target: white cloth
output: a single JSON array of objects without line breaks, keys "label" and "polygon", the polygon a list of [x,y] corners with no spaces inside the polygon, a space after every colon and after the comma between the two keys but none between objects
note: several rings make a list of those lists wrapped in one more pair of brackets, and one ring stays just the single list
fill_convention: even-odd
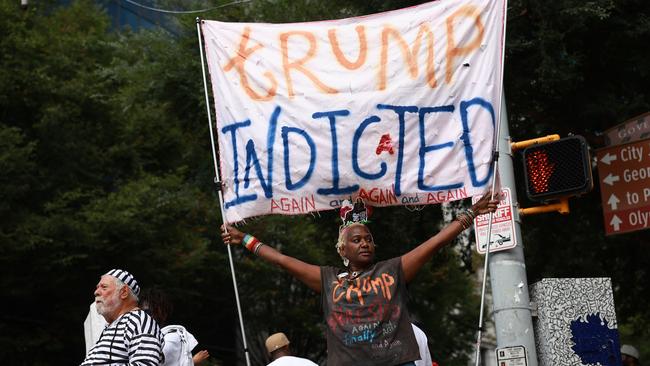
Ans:
[{"label": "white cloth", "polygon": [[88,314],[84,322],[84,329],[85,341],[86,353],[95,345],[101,334],[101,333],[107,325],[107,323],[103,316],[98,313],[97,311],[95,302],[90,304],[90,305]]},{"label": "white cloth", "polygon": [[268,364],[267,366],[318,366],[317,364],[307,359],[298,357],[290,356],[283,356]]},{"label": "white cloth", "polygon": [[[170,325],[161,329],[164,336],[164,341],[163,352],[165,356],[165,362],[162,366],[176,366],[193,365],[191,352],[198,344],[198,342],[194,336],[182,326],[178,325]],[[183,344],[183,337],[185,340],[186,344]]]},{"label": "white cloth", "polygon": [[419,347],[420,355],[421,359],[414,361],[416,366],[431,366],[433,362],[431,356],[428,346],[428,342],[426,334],[418,327],[412,324],[412,326],[415,336],[417,342]]}]

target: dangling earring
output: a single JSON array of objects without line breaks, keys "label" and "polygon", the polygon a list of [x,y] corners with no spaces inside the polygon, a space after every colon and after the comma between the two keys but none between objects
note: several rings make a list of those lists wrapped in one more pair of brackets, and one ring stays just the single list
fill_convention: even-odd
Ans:
[{"label": "dangling earring", "polygon": [[349,263],[349,260],[345,257],[342,256],[341,258],[342,258],[343,263],[345,267],[348,267]]}]

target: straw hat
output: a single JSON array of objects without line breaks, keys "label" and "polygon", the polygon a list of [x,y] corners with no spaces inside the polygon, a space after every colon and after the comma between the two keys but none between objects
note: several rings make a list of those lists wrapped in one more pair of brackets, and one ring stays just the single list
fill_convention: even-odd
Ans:
[{"label": "straw hat", "polygon": [[265,344],[267,350],[269,354],[281,348],[286,346],[290,343],[288,339],[284,333],[280,332],[274,334],[270,336],[266,339]]}]

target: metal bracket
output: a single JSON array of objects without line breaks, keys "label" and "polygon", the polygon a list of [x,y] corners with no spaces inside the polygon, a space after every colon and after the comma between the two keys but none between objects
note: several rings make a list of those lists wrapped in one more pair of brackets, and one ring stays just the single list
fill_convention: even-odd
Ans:
[{"label": "metal bracket", "polygon": [[498,161],[499,157],[499,152],[498,150],[494,150],[492,153],[492,158],[491,158],[492,160],[490,161],[494,162]]},{"label": "metal bracket", "polygon": [[544,137],[537,138],[518,142],[511,142],[511,150],[516,151],[527,147],[535,144],[539,144],[558,140],[561,138],[557,133],[552,135],[548,135]]},{"label": "metal bracket", "polygon": [[570,212],[568,198],[562,198],[559,202],[542,206],[531,207],[527,208],[519,208],[519,216],[528,216],[543,213],[556,211],[563,215],[568,215]]},{"label": "metal bracket", "polygon": [[225,186],[222,181],[220,181],[215,177],[213,181],[216,186],[216,189],[220,191],[222,191],[223,187]]}]

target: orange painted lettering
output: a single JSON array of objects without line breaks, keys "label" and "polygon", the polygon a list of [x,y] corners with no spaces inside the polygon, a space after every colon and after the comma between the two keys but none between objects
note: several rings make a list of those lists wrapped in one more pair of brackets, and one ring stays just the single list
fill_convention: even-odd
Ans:
[{"label": "orange painted lettering", "polygon": [[390,287],[395,283],[394,279],[391,275],[384,273],[383,275],[382,273],[382,278],[384,285],[386,289],[386,297],[389,301],[390,300],[392,296]]},{"label": "orange painted lettering", "polygon": [[403,57],[408,67],[410,75],[414,80],[418,75],[418,56],[423,37],[426,37],[427,56],[426,63],[426,74],[427,82],[432,88],[436,86],[434,62],[433,34],[428,25],[429,24],[421,23],[416,39],[411,49],[409,49],[408,44],[403,38],[398,30],[387,25],[382,31],[379,76],[379,90],[385,90],[387,81],[387,69],[389,45],[389,38],[391,36],[397,40]]},{"label": "orange painted lettering", "polygon": [[381,278],[378,277],[372,280],[371,281],[372,287],[374,292],[378,295],[379,293],[377,289],[377,287],[379,287],[381,291],[383,296],[386,297],[386,290],[383,286],[383,281],[382,283]]},{"label": "orange painted lettering", "polygon": [[[323,92],[331,94],[337,94],[337,90],[326,85],[322,82],[310,71],[304,66],[309,59],[313,58],[316,53],[317,45],[315,36],[311,32],[303,31],[292,31],[280,34],[280,35],[283,69],[287,85],[287,91],[290,98],[294,96],[293,83],[291,77],[291,69],[302,72],[307,77]],[[307,53],[303,58],[296,61],[290,62],[288,52],[288,41],[290,36],[303,36],[309,43],[309,49]]]},{"label": "orange painted lettering", "polygon": [[261,95],[254,91],[250,85],[245,69],[245,63],[251,54],[264,47],[262,44],[258,44],[251,48],[247,48],[248,41],[250,40],[251,27],[246,27],[241,37],[238,51],[222,69],[227,72],[234,68],[239,74],[240,81],[243,88],[246,93],[251,99],[259,101],[267,101],[272,99],[276,95],[278,82],[270,71],[265,71],[264,76],[269,80],[271,84],[270,88],[266,90],[266,95]]},{"label": "orange painted lettering", "polygon": [[369,293],[373,290],[372,289],[370,282],[370,278],[368,277],[366,277],[363,279],[362,288],[364,292],[365,293]]},{"label": "orange painted lettering", "polygon": [[[484,37],[485,28],[480,19],[480,10],[473,6],[466,5],[462,7],[446,19],[447,37],[447,54],[446,75],[445,79],[447,84],[451,84],[453,70],[454,58],[466,55],[480,47],[480,45]],[[474,23],[477,30],[477,35],[473,40],[463,47],[459,47],[456,43],[454,37],[454,22],[461,17],[474,18]]]},{"label": "orange painted lettering", "polygon": [[[341,283],[337,283],[337,284],[333,289],[332,295],[333,303],[337,303],[345,294],[345,290],[341,285]],[[337,296],[337,290],[342,289],[342,287],[344,291],[340,292]]]},{"label": "orange painted lettering", "polygon": [[367,55],[367,40],[365,34],[365,26],[360,25],[355,28],[358,35],[359,41],[359,53],[355,62],[349,62],[341,50],[338,41],[335,28],[328,31],[328,35],[331,47],[334,54],[337,60],[341,65],[350,70],[353,70],[358,68],[365,63]]},{"label": "orange painted lettering", "polygon": [[352,292],[354,292],[357,296],[360,304],[363,305],[365,304],[363,297],[363,294],[359,286],[359,279],[357,279],[357,286],[351,284],[348,288],[347,291],[346,295],[346,299],[350,304],[352,301]]}]

